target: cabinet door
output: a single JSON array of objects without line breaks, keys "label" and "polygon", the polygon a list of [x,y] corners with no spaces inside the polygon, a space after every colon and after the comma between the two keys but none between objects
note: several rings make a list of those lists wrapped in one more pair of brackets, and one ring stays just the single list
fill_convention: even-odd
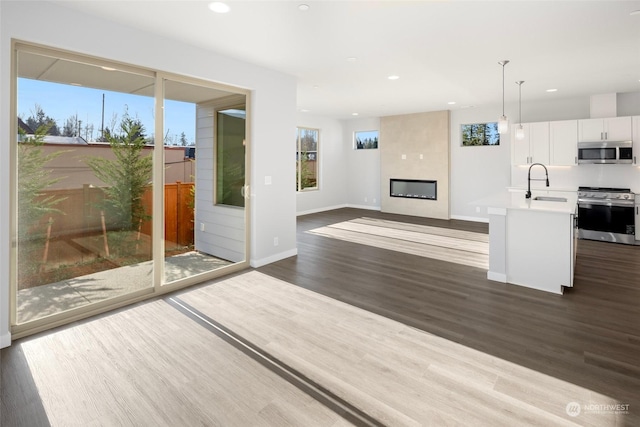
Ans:
[{"label": "cabinet door", "polygon": [[632,120],[632,129],[633,151],[633,164],[638,164],[637,159],[640,154],[640,116],[634,116]]},{"label": "cabinet door", "polygon": [[549,122],[540,122],[536,123],[529,123],[530,143],[530,157],[531,163],[540,163],[548,165],[550,160],[549,133]]},{"label": "cabinet door", "polygon": [[524,165],[530,163],[530,139],[529,124],[523,124],[524,133],[525,135],[524,139],[520,140],[515,138],[515,126],[513,126],[510,133],[511,139],[512,165]]},{"label": "cabinet door", "polygon": [[606,139],[609,141],[623,141],[632,139],[632,121],[631,117],[617,117],[615,118],[610,118],[605,120],[605,128],[604,128]]},{"label": "cabinet door", "polygon": [[585,119],[578,121],[578,135],[579,141],[584,142],[589,142],[600,141],[604,139],[604,123],[603,119]]},{"label": "cabinet door", "polygon": [[635,210],[636,208],[635,215],[635,238],[636,240],[640,240],[640,201],[636,202]]},{"label": "cabinet door", "polygon": [[577,164],[577,152],[578,130],[578,124],[576,120],[568,120],[566,121],[558,121],[550,122],[550,151],[551,153],[550,164],[555,165],[573,165]]}]

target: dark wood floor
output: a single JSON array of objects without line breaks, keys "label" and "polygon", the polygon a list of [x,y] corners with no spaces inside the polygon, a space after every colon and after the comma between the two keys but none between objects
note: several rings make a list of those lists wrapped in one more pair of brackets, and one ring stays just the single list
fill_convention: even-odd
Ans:
[{"label": "dark wood floor", "polygon": [[[310,229],[363,216],[482,232],[488,232],[487,224],[417,218],[352,209],[341,209],[298,217],[298,256],[262,267],[261,272],[465,345],[469,347],[616,399],[620,404],[629,404],[629,415],[622,417],[624,425],[640,426],[640,247],[582,240],[578,241],[578,254],[574,287],[561,296],[511,285],[488,281],[484,270],[351,243],[306,233]],[[597,393],[591,403],[598,404]]]}]

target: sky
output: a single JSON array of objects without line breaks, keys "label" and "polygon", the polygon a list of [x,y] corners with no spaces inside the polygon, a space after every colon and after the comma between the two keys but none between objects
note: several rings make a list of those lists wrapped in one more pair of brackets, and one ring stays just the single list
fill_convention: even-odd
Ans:
[{"label": "sky", "polygon": [[[147,136],[154,136],[154,98],[129,94],[48,82],[29,79],[18,78],[18,116],[24,120],[28,117],[34,115],[36,104],[40,105],[45,114],[55,119],[60,131],[69,117],[77,115],[83,126],[88,123],[94,126],[93,139],[99,138],[102,121],[102,105],[103,93],[105,98],[104,115],[104,128],[111,127],[112,119],[115,113],[118,123],[126,110],[130,116],[140,119],[144,127]],[[183,131],[189,144],[195,141],[195,104],[169,100],[165,100],[165,133],[177,143]]]}]

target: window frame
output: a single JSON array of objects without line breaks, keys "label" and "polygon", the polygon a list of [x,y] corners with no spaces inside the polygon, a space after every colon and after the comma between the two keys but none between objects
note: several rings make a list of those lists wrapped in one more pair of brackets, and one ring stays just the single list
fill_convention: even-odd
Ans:
[{"label": "window frame", "polygon": [[[300,193],[304,192],[317,191],[320,189],[319,183],[320,179],[320,168],[319,166],[320,162],[319,158],[320,146],[320,129],[301,126],[296,126],[296,133],[296,192]],[[316,149],[310,152],[315,153],[315,184],[316,185],[302,188],[302,162],[299,161],[300,157],[300,153],[302,153],[302,131],[311,131],[316,133],[315,141]]]},{"label": "window frame", "polygon": [[[251,199],[246,197],[244,209],[244,247],[245,259],[228,266],[195,276],[168,283],[164,282],[163,270],[164,266],[164,201],[163,192],[154,192],[153,203],[152,236],[153,286],[148,288],[74,308],[23,323],[17,323],[17,278],[16,274],[17,256],[15,242],[10,251],[9,288],[9,326],[13,340],[72,322],[172,292],[190,286],[246,269],[250,262],[251,234],[250,220],[251,216]],[[13,241],[17,231],[17,187],[18,85],[18,56],[23,52],[67,60],[93,66],[111,68],[134,74],[152,77],[154,81],[153,94],[156,112],[163,111],[165,97],[164,82],[168,80],[201,86],[216,90],[229,92],[230,96],[244,96],[247,117],[246,126],[245,183],[251,182],[251,116],[253,92],[251,90],[217,82],[163,71],[138,65],[127,64],[113,60],[16,39],[11,39],[11,51],[10,116],[15,119],[10,120],[10,176],[12,180],[12,190],[9,195],[12,212],[10,219],[10,235]],[[164,186],[164,149],[153,149],[153,173],[152,184],[156,189]],[[164,114],[156,114],[153,129],[154,135],[164,135]]]}]

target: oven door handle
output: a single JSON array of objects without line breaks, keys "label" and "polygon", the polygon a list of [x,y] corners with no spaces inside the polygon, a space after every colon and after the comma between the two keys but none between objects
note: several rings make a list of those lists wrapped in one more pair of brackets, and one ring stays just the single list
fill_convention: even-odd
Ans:
[{"label": "oven door handle", "polygon": [[623,201],[617,201],[613,202],[607,201],[595,201],[597,200],[582,201],[578,200],[578,206],[582,208],[587,208],[591,205],[603,206],[618,207],[632,207],[636,204],[633,200]]}]

